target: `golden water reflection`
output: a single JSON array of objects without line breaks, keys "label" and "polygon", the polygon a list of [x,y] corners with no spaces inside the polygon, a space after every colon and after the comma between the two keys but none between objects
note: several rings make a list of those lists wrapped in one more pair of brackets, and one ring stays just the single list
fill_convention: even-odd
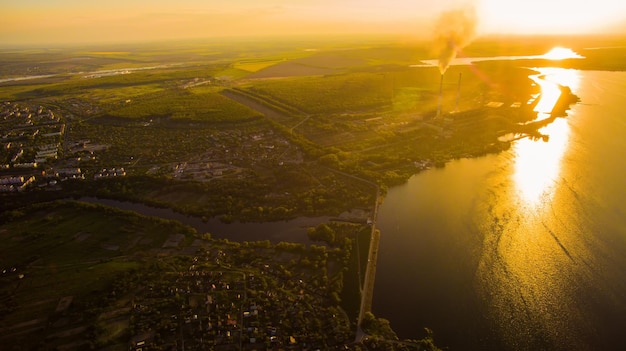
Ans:
[{"label": "golden water reflection", "polygon": [[[513,179],[521,199],[529,205],[536,208],[550,201],[560,174],[562,156],[567,148],[570,129],[567,119],[557,118],[552,123],[540,129],[540,133],[549,137],[546,142],[527,139],[517,141],[514,148],[515,156],[515,161]],[[569,86],[574,92],[578,87],[580,78],[577,71],[573,70],[556,68],[542,68],[536,69],[540,74],[531,78],[541,87],[540,100],[537,104],[535,110],[538,114],[538,119],[550,118],[550,114],[561,94],[558,84]]]},{"label": "golden water reflection", "polygon": [[571,90],[574,91],[578,90],[580,83],[580,75],[579,71],[575,69],[553,68],[540,68],[539,71],[545,76],[546,80],[555,83],[570,87]]},{"label": "golden water reflection", "polygon": [[559,46],[552,48],[550,51],[543,55],[543,58],[551,60],[561,60],[575,58],[582,58],[584,57],[580,55],[573,51],[573,50],[569,48],[557,47]]},{"label": "golden water reflection", "polygon": [[557,181],[560,171],[560,162],[563,154],[567,147],[569,132],[569,125],[565,119],[557,119],[551,124],[541,129],[541,133],[549,135],[549,142],[536,141],[529,139],[523,139],[518,141],[515,146],[515,155],[514,180],[521,198],[527,203],[536,207],[540,204],[550,200],[555,183]]}]

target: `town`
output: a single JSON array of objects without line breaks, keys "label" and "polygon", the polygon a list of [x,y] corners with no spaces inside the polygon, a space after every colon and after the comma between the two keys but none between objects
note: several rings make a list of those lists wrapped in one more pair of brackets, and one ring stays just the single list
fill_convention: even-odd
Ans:
[{"label": "town", "polygon": [[[99,168],[97,160],[99,151],[107,150],[108,145],[96,144],[86,139],[72,140],[65,130],[66,124],[59,115],[41,106],[34,110],[29,107],[5,101],[0,112],[2,119],[2,150],[0,158],[8,161],[1,165],[0,192],[25,191],[29,186],[56,190],[60,182],[70,179],[98,179],[126,176],[126,168],[136,175],[135,166],[138,160],[132,158],[120,165],[107,168]],[[217,178],[244,177],[251,171],[244,163],[254,167],[256,163],[268,163],[281,166],[285,164],[299,164],[303,162],[302,152],[287,140],[275,135],[272,130],[243,135],[241,131],[217,131],[206,138],[214,145],[203,154],[196,155],[185,161],[159,164],[154,164],[147,170],[146,174],[166,175],[175,178],[202,181],[206,181]],[[137,159],[148,156],[138,152]]]}]

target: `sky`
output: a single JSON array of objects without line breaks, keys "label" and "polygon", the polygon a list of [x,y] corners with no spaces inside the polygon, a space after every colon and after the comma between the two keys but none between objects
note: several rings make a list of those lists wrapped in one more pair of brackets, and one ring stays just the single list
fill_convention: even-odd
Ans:
[{"label": "sky", "polygon": [[433,24],[443,11],[460,8],[474,8],[478,22],[478,34],[574,34],[614,32],[626,33],[626,1],[622,0],[174,0],[0,0],[0,44],[17,45],[56,43],[85,43],[215,37],[280,35],[399,34],[427,38]]}]

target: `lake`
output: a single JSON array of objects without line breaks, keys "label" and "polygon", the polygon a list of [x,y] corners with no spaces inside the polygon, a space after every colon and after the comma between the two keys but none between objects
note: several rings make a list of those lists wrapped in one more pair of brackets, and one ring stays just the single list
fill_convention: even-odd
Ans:
[{"label": "lake", "polygon": [[424,336],[424,327],[432,328],[437,346],[454,350],[607,350],[626,349],[623,331],[626,324],[626,165],[626,73],[553,69],[540,69],[547,77],[570,87],[581,101],[572,107],[566,118],[559,118],[540,131],[550,137],[548,141],[519,140],[508,150],[497,155],[452,161],[445,168],[432,170],[415,175],[406,184],[390,189],[379,211],[377,226],[381,232],[373,311],[379,317],[388,319],[401,338],[418,338]]}]

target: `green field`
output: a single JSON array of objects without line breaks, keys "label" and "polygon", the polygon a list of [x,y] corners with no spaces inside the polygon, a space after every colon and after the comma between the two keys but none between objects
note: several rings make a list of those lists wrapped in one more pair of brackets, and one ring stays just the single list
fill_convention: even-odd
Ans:
[{"label": "green field", "polygon": [[0,322],[5,332],[13,326],[46,317],[53,313],[60,299],[68,295],[82,301],[108,287],[119,274],[138,268],[137,254],[159,248],[171,234],[180,233],[190,237],[195,231],[178,223],[152,218],[101,206],[71,201],[59,201],[3,213],[0,228],[0,266],[4,272],[1,277],[1,305],[3,317]]},{"label": "green field", "polygon": [[166,91],[143,95],[139,98],[109,112],[111,116],[127,118],[146,118],[166,117],[174,119],[205,122],[237,122],[259,117],[258,113],[221,95],[214,89],[202,87],[189,89],[189,91]]},{"label": "green field", "polygon": [[128,100],[132,100],[145,95],[159,93],[165,89],[158,84],[145,84],[143,85],[132,85],[115,88],[104,88],[106,87],[89,89],[88,93],[83,96],[94,99],[105,105],[108,104],[115,104],[124,103]]},{"label": "green field", "polygon": [[305,112],[317,114],[324,113],[341,113],[377,110],[391,103],[391,95],[389,82],[385,82],[385,76],[367,73],[356,73],[348,75],[335,75],[318,77],[296,78],[290,78],[278,80],[267,80],[255,82],[249,89],[254,93],[263,96],[267,95],[276,99],[281,102],[289,104]]},{"label": "green field", "polygon": [[269,59],[270,60],[256,60],[240,61],[233,64],[233,68],[250,72],[256,72],[258,71],[274,65],[285,60],[281,59],[277,59],[273,60]]}]

